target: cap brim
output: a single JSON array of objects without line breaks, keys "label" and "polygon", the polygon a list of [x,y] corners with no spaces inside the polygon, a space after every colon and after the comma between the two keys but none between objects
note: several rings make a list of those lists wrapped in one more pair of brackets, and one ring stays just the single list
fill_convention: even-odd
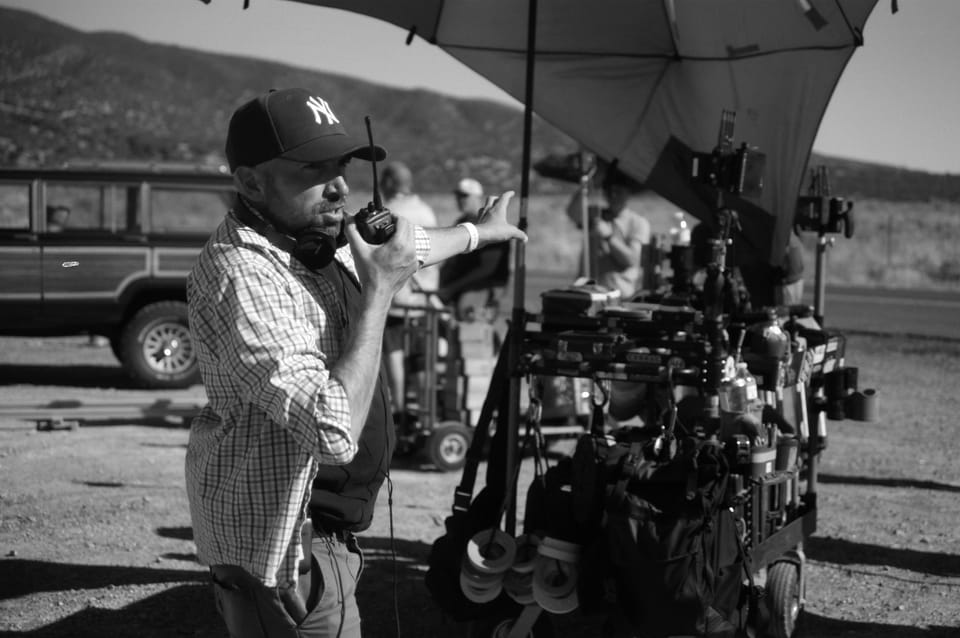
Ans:
[{"label": "cap brim", "polygon": [[322,137],[318,137],[284,153],[280,156],[288,159],[306,162],[319,162],[346,157],[362,159],[368,161],[383,161],[387,155],[386,150],[378,145],[374,145],[371,150],[370,145],[360,143],[355,139],[347,135],[330,135]]}]

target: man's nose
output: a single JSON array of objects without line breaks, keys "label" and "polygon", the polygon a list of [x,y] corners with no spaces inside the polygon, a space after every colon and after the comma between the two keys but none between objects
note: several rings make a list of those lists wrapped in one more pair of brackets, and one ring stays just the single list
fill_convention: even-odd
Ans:
[{"label": "man's nose", "polygon": [[337,202],[346,197],[349,192],[349,188],[343,176],[339,176],[326,184],[323,194],[325,199],[331,202]]}]

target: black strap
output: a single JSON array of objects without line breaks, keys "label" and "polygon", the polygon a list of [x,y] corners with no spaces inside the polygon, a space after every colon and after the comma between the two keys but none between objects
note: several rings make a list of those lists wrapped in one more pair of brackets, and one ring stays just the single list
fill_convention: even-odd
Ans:
[{"label": "black strap", "polygon": [[[590,433],[594,436],[602,437],[604,434],[606,422],[606,418],[605,403],[598,403],[594,402],[591,422]],[[575,401],[579,399],[576,396]]]},{"label": "black strap", "polygon": [[[478,466],[482,458],[493,415],[500,400],[499,394],[488,391],[482,407],[471,443],[466,453],[466,459],[460,483],[454,490],[454,497],[453,510],[455,514],[459,512],[466,512],[472,499]],[[490,384],[491,388],[500,387],[501,383],[509,378],[508,361],[508,348],[504,347],[500,350],[496,364],[492,374]],[[509,329],[505,343],[510,343]]]},{"label": "black strap", "polygon": [[241,198],[237,196],[236,205],[231,209],[235,216],[241,223],[252,229],[261,235],[266,235],[270,227],[266,221],[251,210]]}]

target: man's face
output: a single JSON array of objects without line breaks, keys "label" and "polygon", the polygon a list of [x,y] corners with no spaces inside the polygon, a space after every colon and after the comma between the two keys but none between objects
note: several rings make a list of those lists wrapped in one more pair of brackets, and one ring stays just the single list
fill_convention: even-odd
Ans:
[{"label": "man's face", "polygon": [[259,165],[256,169],[261,178],[263,191],[263,201],[275,222],[285,233],[294,234],[308,226],[328,227],[330,235],[336,235],[342,225],[344,210],[349,189],[344,176],[347,159],[336,159],[315,163],[309,163],[277,158]]},{"label": "man's face", "polygon": [[59,208],[52,211],[49,220],[49,224],[52,226],[64,226],[69,218],[70,210],[63,208]]}]

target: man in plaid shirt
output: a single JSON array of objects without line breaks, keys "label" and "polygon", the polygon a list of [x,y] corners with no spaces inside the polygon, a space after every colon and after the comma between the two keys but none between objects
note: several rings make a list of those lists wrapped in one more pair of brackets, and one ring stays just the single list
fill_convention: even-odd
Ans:
[{"label": "man in plaid shirt", "polygon": [[239,107],[230,121],[225,151],[234,177],[236,201],[203,250],[187,281],[190,326],[198,342],[200,367],[209,402],[192,424],[186,459],[186,484],[199,559],[211,568],[217,605],[232,637],[317,636],[361,636],[354,590],[363,560],[354,534],[369,527],[378,491],[387,474],[395,442],[389,396],[380,371],[383,331],[392,296],[417,269],[489,243],[527,237],[505,218],[512,191],[493,202],[475,224],[426,229],[394,217],[395,233],[383,244],[367,244],[347,208],[348,187],[343,173],[350,159],[383,160],[385,149],[360,143],[349,136],[328,101],[302,88],[272,90]]}]

